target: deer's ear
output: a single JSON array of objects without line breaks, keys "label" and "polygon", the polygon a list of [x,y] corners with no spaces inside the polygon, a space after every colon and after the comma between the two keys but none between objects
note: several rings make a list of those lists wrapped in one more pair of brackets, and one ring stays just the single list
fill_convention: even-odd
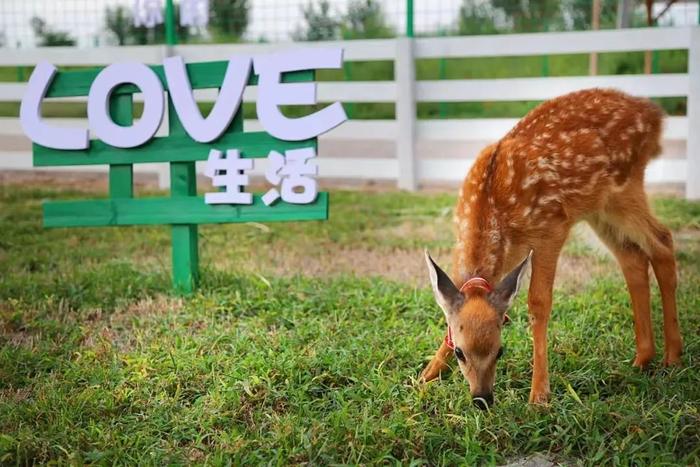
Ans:
[{"label": "deer's ear", "polygon": [[495,309],[501,313],[505,313],[512,303],[519,289],[525,272],[530,261],[531,254],[530,252],[523,262],[522,262],[503,278],[502,280],[488,296],[488,300]]},{"label": "deer's ear", "polygon": [[437,302],[447,317],[460,309],[464,301],[464,297],[459,291],[449,277],[434,261],[426,250],[425,253],[425,259],[428,267],[431,285]]}]

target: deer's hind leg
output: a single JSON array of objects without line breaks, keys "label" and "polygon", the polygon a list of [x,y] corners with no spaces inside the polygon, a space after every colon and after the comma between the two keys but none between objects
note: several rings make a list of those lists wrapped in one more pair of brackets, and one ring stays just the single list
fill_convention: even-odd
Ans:
[{"label": "deer's hind leg", "polygon": [[642,368],[646,367],[654,357],[655,351],[651,319],[649,272],[648,274],[650,258],[639,245],[625,235],[614,223],[606,221],[602,216],[589,219],[589,223],[601,239],[608,247],[616,258],[622,270],[631,299],[635,332],[636,354],[633,365]]},{"label": "deer's hind leg", "polygon": [[[648,284],[648,262],[652,265],[660,289],[663,309],[665,346],[664,357],[664,365],[679,365],[682,352],[682,339],[680,333],[676,302],[677,272],[671,232],[654,217],[649,208],[642,184],[632,184],[629,189],[621,193],[610,204],[616,209],[609,209],[595,217],[590,223],[611,249],[620,262],[632,297],[637,335],[638,355],[635,364],[644,363],[644,359],[639,360],[640,350],[653,349],[651,326]],[[644,256],[646,264],[642,265]]]},{"label": "deer's hind leg", "polygon": [[664,337],[664,365],[677,365],[681,363],[682,343],[676,304],[677,271],[672,236],[670,230],[657,221],[650,213],[647,220],[649,227],[651,262],[660,289],[663,309]]}]

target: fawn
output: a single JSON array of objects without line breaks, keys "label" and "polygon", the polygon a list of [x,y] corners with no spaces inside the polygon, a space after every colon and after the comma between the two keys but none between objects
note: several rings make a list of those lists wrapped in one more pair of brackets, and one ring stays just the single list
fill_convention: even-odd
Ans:
[{"label": "fawn", "polygon": [[642,368],[648,365],[655,353],[651,321],[648,266],[650,262],[661,290],[665,344],[664,365],[679,365],[682,350],[675,296],[677,277],[671,232],[656,219],[650,211],[643,185],[645,168],[650,159],[659,154],[663,111],[653,103],[615,90],[592,89],[571,93],[545,102],[530,112],[503,138],[480,153],[462,185],[455,211],[457,242],[453,252],[452,280],[426,255],[434,295],[447,320],[448,335],[421,375],[423,383],[435,379],[447,366],[448,359],[454,353],[477,406],[484,408],[492,404],[496,362],[501,353],[501,333],[506,311],[515,296],[528,261],[532,270],[527,301],[534,344],[530,403],[547,403],[550,393],[547,346],[547,327],[552,306],[552,290],[558,258],[570,230],[577,221],[585,220],[613,253],[620,265],[631,297],[636,341],[636,356],[632,365]]}]

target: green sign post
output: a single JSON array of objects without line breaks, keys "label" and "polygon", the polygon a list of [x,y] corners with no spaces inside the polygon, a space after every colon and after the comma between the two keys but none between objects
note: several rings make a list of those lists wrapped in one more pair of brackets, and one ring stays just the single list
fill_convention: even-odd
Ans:
[{"label": "green sign post", "polygon": [[[325,220],[328,216],[329,196],[321,192],[311,204],[290,204],[282,201],[267,207],[256,194],[251,205],[209,205],[197,193],[195,161],[206,160],[211,149],[225,150],[238,149],[242,158],[264,158],[273,150],[281,153],[291,149],[317,147],[317,138],[300,141],[283,141],[263,132],[243,132],[243,106],[241,105],[227,130],[214,142],[203,144],[191,139],[184,130],[177,116],[170,96],[167,97],[169,136],[154,138],[138,148],[123,149],[111,146],[99,140],[92,140],[87,150],[57,150],[33,144],[33,163],[35,167],[85,165],[109,165],[109,197],[105,199],[44,202],[43,209],[45,227],[114,226],[165,224],[172,227],[172,276],[175,290],[180,293],[189,293],[196,287],[198,279],[198,225],[206,223],[259,222],[314,220]],[[135,198],[133,187],[133,163],[170,163],[170,197]],[[91,85],[101,69],[58,72],[46,94],[47,98],[87,96]],[[193,89],[220,88],[227,69],[228,61],[187,64],[187,73]],[[110,100],[110,114],[116,123],[127,126],[133,122],[133,95],[139,89],[132,85],[123,85],[112,93]],[[284,72],[282,82],[313,81],[314,71]],[[167,90],[168,86],[162,66],[150,66]],[[258,76],[250,74],[248,85],[256,85]]]}]

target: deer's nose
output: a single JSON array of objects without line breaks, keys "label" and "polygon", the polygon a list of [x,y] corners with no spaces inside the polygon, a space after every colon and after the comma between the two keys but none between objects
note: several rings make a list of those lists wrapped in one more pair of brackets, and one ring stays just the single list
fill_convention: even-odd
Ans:
[{"label": "deer's nose", "polygon": [[479,409],[484,410],[493,405],[494,401],[493,394],[491,393],[484,393],[472,395],[474,405]]}]

